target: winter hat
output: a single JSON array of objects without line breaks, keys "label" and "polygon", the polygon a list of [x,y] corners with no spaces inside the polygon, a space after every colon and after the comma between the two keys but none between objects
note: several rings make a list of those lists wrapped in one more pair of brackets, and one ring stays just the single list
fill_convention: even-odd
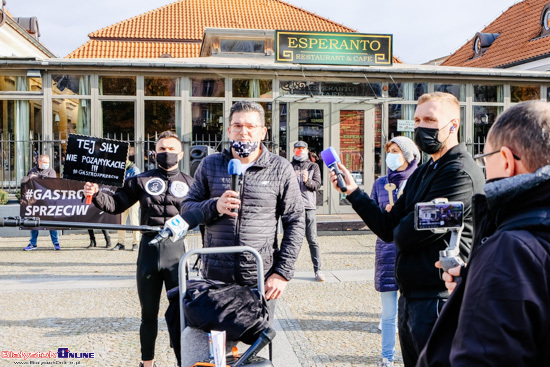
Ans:
[{"label": "winter hat", "polygon": [[294,148],[303,147],[301,148],[306,148],[306,149],[308,148],[308,144],[306,142],[302,141],[298,141],[294,144]]},{"label": "winter hat", "polygon": [[415,159],[420,163],[420,153],[418,148],[412,139],[402,136],[398,136],[391,139],[391,143],[392,142],[398,145],[402,152],[404,157],[409,164]]}]

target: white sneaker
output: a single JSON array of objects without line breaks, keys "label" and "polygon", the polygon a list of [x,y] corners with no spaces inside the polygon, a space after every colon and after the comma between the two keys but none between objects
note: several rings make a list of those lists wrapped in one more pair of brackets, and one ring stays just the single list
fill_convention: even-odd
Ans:
[{"label": "white sneaker", "polygon": [[393,361],[389,361],[389,359],[385,358],[383,358],[382,363],[381,362],[380,367],[392,367],[394,366]]},{"label": "white sneaker", "polygon": [[320,270],[315,272],[315,279],[317,282],[321,282],[325,281],[325,277],[323,273]]}]

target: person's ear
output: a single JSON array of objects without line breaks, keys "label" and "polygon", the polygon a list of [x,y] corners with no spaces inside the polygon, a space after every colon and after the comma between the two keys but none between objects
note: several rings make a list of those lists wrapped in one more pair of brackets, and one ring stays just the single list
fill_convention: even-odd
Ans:
[{"label": "person's ear", "polygon": [[450,129],[450,133],[455,132],[458,128],[459,120],[455,119],[453,120],[452,121],[452,125]]},{"label": "person's ear", "polygon": [[184,153],[182,150],[179,154],[178,152],[178,161],[182,160],[184,155]]},{"label": "person's ear", "polygon": [[503,146],[498,154],[500,154],[504,160],[503,163],[504,164],[503,169],[505,173],[506,177],[511,177],[516,175],[519,174],[518,169],[519,168],[516,160],[513,153],[508,147],[504,146]]}]

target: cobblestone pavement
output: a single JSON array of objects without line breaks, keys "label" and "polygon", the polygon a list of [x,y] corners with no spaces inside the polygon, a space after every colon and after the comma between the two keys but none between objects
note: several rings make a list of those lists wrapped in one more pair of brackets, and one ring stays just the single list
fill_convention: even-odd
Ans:
[{"label": "cobblestone pavement", "polygon": [[[41,232],[38,250],[27,252],[21,250],[28,244],[28,238],[0,238],[0,351],[22,352],[26,353],[56,351],[60,348],[68,348],[71,352],[95,354],[93,359],[67,359],[64,365],[95,366],[138,366],[140,357],[138,332],[140,323],[138,298],[135,283],[135,266],[137,251],[109,251],[101,247],[86,250],[88,235],[71,234],[60,237],[62,251],[54,251],[47,232]],[[321,283],[314,281],[308,246],[304,244],[297,265],[296,279],[289,284],[282,300],[278,302],[276,316],[301,365],[334,367],[355,366],[376,366],[380,361],[381,340],[378,325],[381,310],[379,294],[374,290],[372,278],[375,235],[357,232],[346,232],[319,236],[324,270],[328,280]],[[162,297],[156,355],[157,367],[176,366],[175,359],[169,345],[167,329],[163,315],[167,305],[166,297]],[[14,366],[18,362],[34,365],[50,361],[44,358],[16,359],[0,358],[0,366]],[[397,344],[397,367],[402,359]],[[102,236],[96,235],[99,247],[103,245]]]}]

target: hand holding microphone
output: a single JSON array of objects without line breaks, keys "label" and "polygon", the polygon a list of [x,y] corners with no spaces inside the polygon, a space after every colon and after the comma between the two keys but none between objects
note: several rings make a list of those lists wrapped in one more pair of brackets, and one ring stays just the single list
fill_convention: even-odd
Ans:
[{"label": "hand holding microphone", "polygon": [[321,156],[324,162],[329,169],[330,170],[331,180],[336,188],[342,193],[351,194],[357,187],[357,186],[353,178],[347,169],[340,163],[340,159],[333,147],[329,147],[321,152]]},{"label": "hand holding microphone", "polygon": [[240,160],[236,159],[230,159],[228,167],[228,172],[231,178],[231,189],[224,192],[218,200],[216,204],[216,208],[219,213],[228,215],[234,217],[238,216],[237,212],[240,205],[240,201],[238,198],[240,191],[240,177],[242,173],[242,164]]},{"label": "hand holding microphone", "polygon": [[149,242],[149,245],[154,245],[166,241],[170,237],[173,243],[187,235],[189,229],[195,228],[203,220],[203,216],[200,210],[192,210],[187,212],[182,215],[177,215],[171,218],[165,223],[165,227],[154,239]]}]

